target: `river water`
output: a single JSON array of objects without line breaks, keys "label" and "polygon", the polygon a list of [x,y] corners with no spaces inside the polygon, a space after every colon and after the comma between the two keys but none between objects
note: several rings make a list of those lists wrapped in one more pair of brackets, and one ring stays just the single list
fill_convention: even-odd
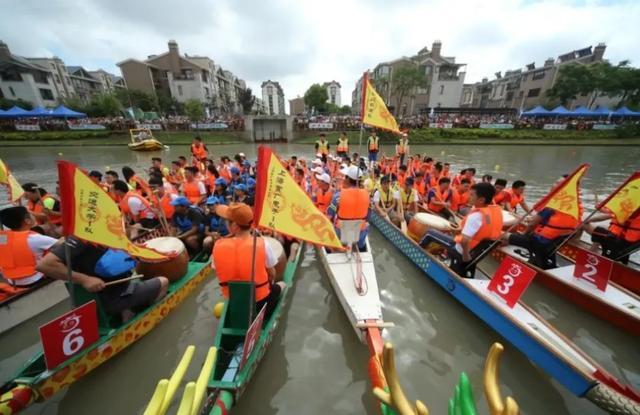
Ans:
[{"label": "river water", "polygon": [[[446,413],[447,403],[461,370],[466,371],[472,382],[480,415],[488,413],[482,389],[482,366],[491,342],[502,341],[506,348],[500,373],[503,395],[516,397],[523,414],[602,414],[600,410],[589,402],[571,395],[420,272],[376,231],[372,231],[370,240],[374,254],[385,320],[395,323],[397,327],[386,330],[385,339],[394,343],[398,373],[409,399],[422,399],[434,414]],[[355,336],[313,251],[308,249],[297,273],[294,291],[272,345],[234,414],[351,414],[374,413],[374,405],[367,381],[366,365],[368,352]],[[159,379],[170,375],[186,347],[191,344],[197,345],[196,353],[185,379],[195,379],[218,324],[211,312],[213,304],[220,300],[216,281],[211,277],[158,327],[127,350],[49,401],[31,408],[27,414],[141,414]],[[527,182],[527,200],[534,201],[562,174],[585,162],[593,165],[582,183],[585,205],[593,205],[594,194],[602,198],[640,165],[640,147],[460,146],[415,146],[411,150],[450,162],[454,171],[473,164],[480,174],[488,173],[511,180],[522,178]],[[625,382],[640,389],[640,340],[612,327],[534,284],[526,292],[524,300],[608,370]],[[75,162],[87,169],[119,169],[126,164],[138,170],[149,166],[151,154],[136,153],[120,147],[35,148],[0,149],[0,155],[21,182],[33,181],[50,190],[55,187],[55,159],[62,158]],[[63,312],[69,305],[61,304],[47,315],[33,320],[0,337],[0,380],[7,379],[38,347],[38,325]],[[210,147],[216,157],[242,152],[254,159],[257,148],[249,145],[226,145]],[[280,144],[273,147],[282,155],[312,155],[312,146]],[[159,153],[167,162],[188,151],[185,145]]]}]

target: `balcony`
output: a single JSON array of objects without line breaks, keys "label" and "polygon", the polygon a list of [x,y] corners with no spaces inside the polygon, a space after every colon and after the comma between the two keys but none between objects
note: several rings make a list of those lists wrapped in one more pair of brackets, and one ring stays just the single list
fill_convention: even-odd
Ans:
[{"label": "balcony", "polygon": [[195,76],[193,75],[180,75],[176,76],[174,75],[173,79],[179,81],[191,81],[195,80]]},{"label": "balcony", "polygon": [[459,81],[459,79],[460,79],[458,75],[453,75],[445,73],[440,73],[438,76],[438,81]]}]

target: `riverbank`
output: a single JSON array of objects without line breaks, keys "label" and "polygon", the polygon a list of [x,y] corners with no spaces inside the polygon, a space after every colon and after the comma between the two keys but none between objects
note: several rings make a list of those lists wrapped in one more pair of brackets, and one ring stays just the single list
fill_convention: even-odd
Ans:
[{"label": "riverbank", "polygon": [[[582,131],[568,130],[562,131],[540,130],[501,130],[479,129],[421,129],[411,131],[409,136],[410,144],[437,144],[460,145],[542,145],[565,146],[635,146],[640,145],[640,134],[635,131],[621,134],[615,131]],[[395,144],[398,136],[388,133],[382,133],[380,137],[381,144]],[[352,146],[358,143],[360,136],[358,131],[350,131],[346,133]],[[315,143],[318,138],[317,134],[296,140],[295,143]],[[331,145],[335,145],[339,136],[339,132],[327,132],[326,136]],[[369,134],[365,134],[362,141],[364,146]]]},{"label": "riverbank", "polygon": [[[0,146],[8,147],[25,146],[51,147],[60,146],[121,146],[130,143],[130,136],[119,132],[103,131],[48,131],[44,132],[0,132]],[[242,132],[237,131],[227,132],[217,132],[203,131],[198,134],[207,145],[243,143]],[[169,132],[159,131],[154,133],[154,137],[166,145],[189,145],[195,136],[195,132]]]}]

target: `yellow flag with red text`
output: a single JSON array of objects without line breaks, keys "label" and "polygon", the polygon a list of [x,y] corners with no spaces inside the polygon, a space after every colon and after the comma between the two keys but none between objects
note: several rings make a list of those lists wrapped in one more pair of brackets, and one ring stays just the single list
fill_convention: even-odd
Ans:
[{"label": "yellow flag with red text", "polygon": [[375,90],[370,81],[367,74],[365,72],[363,83],[362,114],[362,123],[379,128],[398,133],[400,133],[397,122],[387,108],[383,100]]},{"label": "yellow flag with red text", "polygon": [[619,224],[624,224],[640,207],[640,171],[636,171],[610,195],[596,207],[597,210],[604,208],[614,215]]},{"label": "yellow flag with red text", "polygon": [[21,186],[12,174],[9,169],[7,165],[0,159],[0,185],[4,187],[7,191],[6,200],[0,201],[4,203],[9,203],[14,202],[21,198],[24,193]]},{"label": "yellow flag with red text", "polygon": [[314,204],[307,194],[294,180],[271,149],[265,146],[260,146],[258,151],[257,174],[257,184],[254,211],[254,220],[256,226],[273,230],[289,236],[307,241],[311,243],[336,248],[343,248],[331,222]]},{"label": "yellow flag with red text", "polygon": [[580,222],[582,219],[582,207],[580,195],[580,181],[584,174],[590,166],[589,164],[583,164],[576,169],[572,174],[568,176],[556,185],[544,198],[537,202],[533,209],[539,212],[544,208],[551,208],[555,210],[571,216]]},{"label": "yellow flag with red text", "polygon": [[126,251],[132,256],[150,261],[159,261],[166,260],[166,256],[150,249],[136,245],[128,239],[124,228],[122,215],[117,205],[106,192],[75,165],[66,161],[58,161],[58,167],[63,233],[67,236],[71,235],[88,242],[112,248]]}]

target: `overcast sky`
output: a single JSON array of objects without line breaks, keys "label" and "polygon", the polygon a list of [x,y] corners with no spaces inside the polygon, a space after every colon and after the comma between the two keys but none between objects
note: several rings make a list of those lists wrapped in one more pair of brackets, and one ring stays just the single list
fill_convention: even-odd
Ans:
[{"label": "overcast sky", "polygon": [[259,95],[261,82],[268,79],[280,81],[287,100],[303,94],[312,83],[336,80],[342,84],[342,104],[349,104],[355,82],[365,69],[372,68],[380,62],[414,54],[437,39],[443,42],[443,54],[467,64],[467,82],[475,82],[500,70],[519,68],[533,61],[539,66],[548,57],[602,42],[607,44],[606,58],[615,63],[629,58],[635,66],[640,66],[640,1],[570,0],[555,1],[509,0],[458,1],[450,0],[327,0],[316,2],[296,0],[157,0],[153,1],[125,0],[1,0],[0,38],[7,43],[14,54],[25,56],[61,56],[67,65],[81,65],[90,70],[101,68],[120,74],[115,63],[130,57],[141,59],[167,51],[168,39],[176,39],[182,53],[208,56],[243,79]]}]

